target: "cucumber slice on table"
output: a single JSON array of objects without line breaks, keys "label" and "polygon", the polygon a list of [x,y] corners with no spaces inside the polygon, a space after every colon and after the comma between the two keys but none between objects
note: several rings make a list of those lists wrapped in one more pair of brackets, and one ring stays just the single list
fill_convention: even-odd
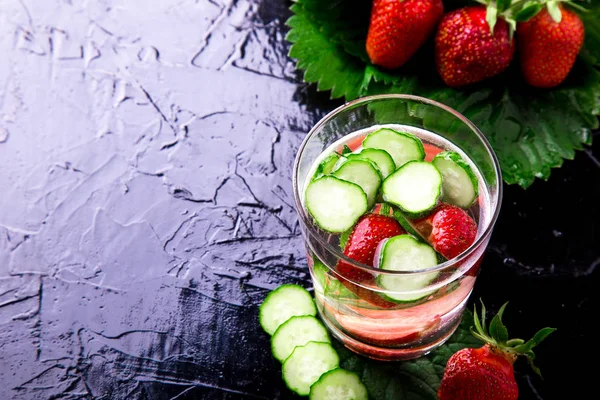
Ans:
[{"label": "cucumber slice on table", "polygon": [[[387,240],[380,251],[378,263],[380,269],[391,271],[409,271],[426,269],[434,267],[438,264],[438,257],[436,252],[431,246],[418,240],[412,236],[406,234],[393,237]],[[378,275],[377,282],[381,288],[394,292],[412,292],[410,293],[387,293],[384,295],[388,300],[396,302],[411,302],[422,298],[434,292],[434,290],[423,290],[438,276],[439,272],[433,272],[414,275],[393,275]]]},{"label": "cucumber slice on table", "polygon": [[326,175],[330,174],[334,169],[340,157],[337,153],[332,153],[321,162],[318,166],[313,176],[312,181]]},{"label": "cucumber slice on table", "polygon": [[373,206],[380,186],[382,181],[382,177],[380,173],[371,161],[354,159],[344,162],[338,169],[333,172],[333,175],[338,178],[346,181],[354,183],[360,186],[366,194],[369,208]]},{"label": "cucumber slice on table", "polygon": [[421,161],[425,159],[425,153],[423,144],[417,137],[411,134],[396,131],[389,128],[382,128],[366,136],[362,144],[364,148],[372,148],[385,150],[393,159],[397,169],[407,162],[412,160]]},{"label": "cucumber slice on table", "polygon": [[384,178],[391,174],[397,168],[393,159],[387,151],[381,149],[371,148],[363,148],[359,153],[355,153],[347,155],[346,158],[349,160],[357,159],[371,161],[376,165],[380,172],[383,178]]},{"label": "cucumber slice on table", "polygon": [[270,292],[261,305],[259,309],[259,318],[260,324],[265,331],[270,335],[274,333],[280,325],[287,321],[291,317],[304,315],[315,316],[317,311],[315,304],[309,292],[299,285],[285,284]]},{"label": "cucumber slice on table", "polygon": [[367,196],[364,191],[359,185],[331,176],[324,176],[310,183],[306,189],[305,198],[305,203],[308,211],[314,219],[317,225],[328,232],[337,233],[343,232],[351,228],[356,222],[368,209],[368,203]]},{"label": "cucumber slice on table", "polygon": [[434,165],[428,162],[420,161],[410,161],[398,169],[383,182],[382,189],[384,200],[397,206],[412,217],[422,216],[437,205],[442,189],[442,175]]},{"label": "cucumber slice on table", "polygon": [[301,396],[305,396],[309,395],[311,386],[326,372],[339,367],[339,357],[336,351],[329,343],[315,342],[310,342],[303,346],[296,347],[290,356],[284,361],[282,369],[283,379],[289,389]]},{"label": "cucumber slice on table", "polygon": [[476,176],[470,167],[457,152],[445,151],[436,155],[432,161],[441,173],[443,177],[443,193],[442,200],[448,203],[467,209],[473,204],[478,195],[478,181]]},{"label": "cucumber slice on table", "polygon": [[361,381],[358,375],[352,372],[339,368],[337,368],[322,375],[318,381],[311,386],[309,400],[368,400],[368,393],[366,387]]},{"label": "cucumber slice on table", "polygon": [[323,324],[316,318],[312,316],[296,316],[291,318],[279,327],[275,332],[271,338],[271,345],[273,356],[281,362],[284,362],[292,353],[297,346],[302,346],[312,341],[330,343],[330,338]]}]

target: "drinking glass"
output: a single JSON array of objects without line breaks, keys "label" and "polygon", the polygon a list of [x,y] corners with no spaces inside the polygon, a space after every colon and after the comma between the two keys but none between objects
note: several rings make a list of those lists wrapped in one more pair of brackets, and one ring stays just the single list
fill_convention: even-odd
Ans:
[{"label": "drinking glass", "polygon": [[[366,97],[349,102],[329,113],[312,128],[299,148],[293,170],[293,185],[295,204],[304,241],[319,314],[333,336],[354,352],[376,359],[387,360],[403,360],[422,356],[446,341],[457,328],[476,280],[480,264],[499,212],[502,194],[502,180],[498,161],[489,143],[476,126],[461,114],[447,106],[425,98],[409,95],[390,94]],[[317,226],[303,204],[304,191],[323,152],[335,143],[344,144],[346,138],[352,137],[355,147],[358,138],[352,133],[382,125],[404,129],[416,134],[423,141],[428,161],[437,151],[450,149],[460,152],[479,178],[479,197],[469,212],[478,225],[477,237],[473,244],[462,254],[426,270],[394,271],[383,270],[353,260],[345,256],[340,245],[340,235],[325,232]],[[401,279],[434,272],[437,276],[425,287],[406,293],[392,292],[377,286],[378,278],[385,275]],[[388,294],[396,298],[419,298],[408,302],[390,302]],[[344,262],[343,274],[336,266]]]}]

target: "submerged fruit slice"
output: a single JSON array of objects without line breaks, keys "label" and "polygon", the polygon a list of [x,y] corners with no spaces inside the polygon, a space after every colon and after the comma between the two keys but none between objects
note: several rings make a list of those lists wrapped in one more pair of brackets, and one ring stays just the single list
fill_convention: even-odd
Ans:
[{"label": "submerged fruit slice", "polygon": [[361,187],[367,196],[368,202],[368,207],[372,207],[374,205],[376,196],[382,181],[382,178],[380,173],[371,161],[355,159],[351,159],[343,163],[337,170],[333,172],[334,176],[340,179],[357,184]]},{"label": "submerged fruit slice", "polygon": [[368,210],[368,202],[366,194],[360,186],[356,184],[331,176],[325,176],[311,182],[306,189],[305,198],[305,203],[308,211],[318,225],[323,229],[329,232],[336,233],[341,233],[351,228],[361,215],[362,215]]},{"label": "submerged fruit slice", "polygon": [[452,204],[467,209],[473,204],[478,195],[478,181],[476,176],[470,167],[457,152],[446,151],[440,153],[434,158],[432,162],[438,169],[442,175],[443,179],[443,195],[442,200],[447,203]]},{"label": "submerged fruit slice", "polygon": [[297,346],[302,346],[312,341],[330,343],[328,334],[323,324],[316,318],[312,316],[297,316],[291,318],[277,329],[271,338],[271,344],[273,356],[281,362],[288,358]]},{"label": "submerged fruit slice", "polygon": [[383,179],[395,171],[396,167],[395,163],[393,159],[387,151],[381,149],[369,148],[364,148],[358,153],[353,153],[346,156],[348,160],[358,159],[371,161],[375,164],[381,173]]},{"label": "submerged fruit slice", "polygon": [[282,368],[283,379],[289,389],[301,396],[307,396],[310,392],[310,387],[326,372],[339,367],[339,357],[336,351],[329,343],[315,342],[310,342],[303,346],[296,347],[292,353],[284,362]]},{"label": "submerged fruit slice", "polygon": [[270,292],[261,305],[259,309],[259,320],[262,327],[269,335],[272,335],[280,325],[287,321],[290,317],[305,315],[315,316],[317,310],[311,295],[308,291],[299,285],[285,284]]},{"label": "submerged fruit slice", "polygon": [[389,128],[382,128],[366,136],[362,144],[364,148],[373,148],[385,150],[393,159],[397,169],[409,161],[415,160],[420,161],[424,159],[425,153],[422,142],[414,135],[402,132],[399,132]]},{"label": "submerged fruit slice", "polygon": [[[438,256],[433,248],[410,235],[399,235],[382,242],[378,263],[380,269],[388,271],[408,271],[423,270],[435,267],[438,263]],[[385,297],[390,300],[400,302],[410,302],[415,301],[435,292],[427,287],[438,275],[438,271],[427,273],[400,275],[379,275],[377,279],[378,286],[390,292],[385,292]]]},{"label": "submerged fruit slice", "polygon": [[322,375],[320,379],[311,387],[309,400],[368,400],[368,393],[366,388],[359,378],[357,374],[340,368],[337,368]]},{"label": "submerged fruit slice", "polygon": [[403,211],[413,216],[421,215],[434,208],[437,204],[441,194],[442,184],[442,175],[433,164],[422,161],[411,161],[402,166],[390,176],[384,180],[382,188],[383,196],[384,200],[397,206]]},{"label": "submerged fruit slice", "polygon": [[312,181],[326,175],[330,174],[333,170],[340,157],[337,153],[332,153],[322,161],[318,166],[313,176]]}]

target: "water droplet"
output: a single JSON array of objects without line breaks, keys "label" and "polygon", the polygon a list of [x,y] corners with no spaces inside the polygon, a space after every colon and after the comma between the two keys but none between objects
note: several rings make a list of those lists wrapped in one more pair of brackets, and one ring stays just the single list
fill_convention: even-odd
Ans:
[{"label": "water droplet", "polygon": [[552,230],[552,232],[554,236],[554,237],[559,238],[563,236],[563,233],[557,230]]},{"label": "water droplet", "polygon": [[0,143],[5,143],[8,139],[9,135],[9,131],[6,129],[2,127],[0,127]]}]

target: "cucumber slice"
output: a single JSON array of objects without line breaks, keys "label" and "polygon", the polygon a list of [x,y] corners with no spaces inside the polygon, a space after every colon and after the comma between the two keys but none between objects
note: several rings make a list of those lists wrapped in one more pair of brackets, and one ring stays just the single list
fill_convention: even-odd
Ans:
[{"label": "cucumber slice", "polygon": [[315,180],[325,175],[329,174],[333,171],[336,164],[340,158],[340,157],[337,153],[333,153],[327,157],[318,165],[316,170],[313,176],[312,180]]},{"label": "cucumber slice", "polygon": [[387,151],[381,149],[369,148],[364,148],[358,153],[349,154],[346,159],[350,160],[357,159],[371,161],[376,165],[380,172],[383,178],[385,178],[393,172],[395,171],[396,167],[395,163],[393,159]]},{"label": "cucumber slice", "polygon": [[352,372],[339,368],[337,368],[322,375],[318,381],[311,386],[309,400],[368,400],[368,393],[366,387],[361,381],[358,375]]},{"label": "cucumber slice", "polygon": [[271,338],[271,345],[273,356],[281,362],[288,358],[297,346],[302,346],[311,341],[331,343],[326,329],[322,323],[316,318],[312,316],[296,316],[291,318],[280,326],[275,332]]},{"label": "cucumber slice", "polygon": [[382,187],[383,196],[384,200],[397,206],[411,217],[415,217],[422,216],[437,205],[442,189],[442,175],[433,164],[422,161],[410,161],[402,166],[384,181]]},{"label": "cucumber slice", "polygon": [[478,195],[478,181],[476,176],[470,167],[457,152],[445,151],[436,155],[432,161],[441,173],[443,177],[443,194],[442,199],[443,201],[465,209],[469,208],[474,202]]},{"label": "cucumber slice", "polygon": [[282,368],[283,379],[289,389],[301,396],[305,396],[309,395],[311,386],[326,372],[339,367],[339,357],[336,351],[329,343],[315,342],[310,342],[303,346],[296,347],[290,356],[284,362]]},{"label": "cucumber slice", "polygon": [[305,198],[305,203],[308,211],[315,220],[316,224],[326,231],[334,233],[341,233],[351,228],[356,222],[368,209],[368,202],[366,194],[360,186],[356,184],[331,176],[324,176],[310,183],[306,189]]},{"label": "cucumber slice", "polygon": [[[380,269],[391,271],[411,271],[432,268],[438,264],[438,257],[436,251],[430,246],[422,242],[410,235],[405,234],[393,237],[387,240],[380,251],[378,263]],[[424,289],[438,276],[439,272],[432,272],[415,275],[400,276],[382,275],[378,276],[377,281],[378,285],[383,289],[399,293],[387,293],[384,295],[388,300],[396,302],[412,302],[427,296],[435,291]]]},{"label": "cucumber slice", "polygon": [[363,160],[348,160],[341,165],[337,170],[333,172],[334,176],[340,179],[357,184],[361,187],[367,196],[368,204],[369,208],[373,206],[382,180],[381,174],[373,165],[371,161]]},{"label": "cucumber slice", "polygon": [[301,286],[292,284],[285,284],[270,292],[259,308],[259,318],[260,324],[265,331],[270,335],[274,333],[280,325],[287,321],[291,317],[304,315],[315,316],[317,311],[315,304],[309,292]]},{"label": "cucumber slice", "polygon": [[423,145],[420,139],[411,134],[396,131],[389,128],[382,128],[366,136],[362,144],[363,148],[370,148],[381,149],[387,151],[393,159],[397,169],[411,160],[422,161],[425,157],[425,153]]}]

